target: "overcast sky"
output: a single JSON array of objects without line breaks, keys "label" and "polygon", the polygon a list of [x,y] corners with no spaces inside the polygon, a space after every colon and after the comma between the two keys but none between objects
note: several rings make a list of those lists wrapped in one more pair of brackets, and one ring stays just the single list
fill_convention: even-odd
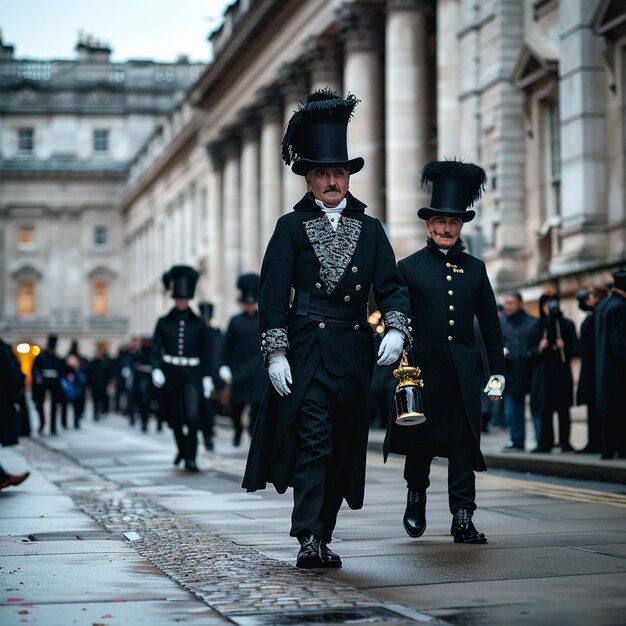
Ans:
[{"label": "overcast sky", "polygon": [[209,61],[211,51],[206,37],[221,24],[221,15],[233,0],[0,0],[0,26],[4,43],[14,45],[16,58],[59,59],[74,59],[76,55],[74,48],[80,31],[106,43],[113,49],[112,61],[124,61],[130,58],[148,58],[160,61],[175,61],[180,54],[187,54],[192,61]]}]

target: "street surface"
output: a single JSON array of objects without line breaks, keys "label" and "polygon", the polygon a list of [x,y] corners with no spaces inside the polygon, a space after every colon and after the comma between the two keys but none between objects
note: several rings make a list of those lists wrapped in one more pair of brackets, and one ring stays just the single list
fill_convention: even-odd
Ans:
[{"label": "street surface", "polygon": [[58,437],[34,437],[0,453],[0,462],[14,473],[29,469],[33,475],[23,484],[0,493],[0,579],[4,593],[0,603],[0,624],[88,625],[99,624],[210,624],[421,623],[492,626],[543,625],[626,625],[626,490],[623,485],[569,480],[495,470],[478,476],[476,526],[490,538],[487,546],[457,545],[451,539],[444,461],[434,462],[427,506],[428,528],[421,540],[407,537],[401,522],[406,497],[401,458],[394,457],[384,465],[379,450],[370,451],[365,506],[361,511],[341,510],[333,547],[345,562],[342,570],[298,571],[294,566],[298,543],[288,536],[291,494],[278,495],[271,489],[249,495],[239,488],[249,439],[239,449],[232,446],[230,429],[219,426],[215,452],[198,454],[199,474],[188,474],[172,466],[175,451],[170,432],[142,434],[119,416],[111,416],[99,423],[87,421],[82,429],[62,431]]}]

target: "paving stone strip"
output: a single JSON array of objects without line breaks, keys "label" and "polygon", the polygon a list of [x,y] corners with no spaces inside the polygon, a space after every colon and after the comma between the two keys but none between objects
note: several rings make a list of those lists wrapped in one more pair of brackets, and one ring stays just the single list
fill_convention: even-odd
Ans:
[{"label": "paving stone strip", "polygon": [[[68,478],[55,481],[59,488],[74,501],[77,506],[111,533],[136,532],[141,539],[131,542],[136,551],[169,577],[224,616],[298,610],[322,610],[360,608],[381,606],[380,600],[314,572],[298,569],[281,561],[267,557],[250,547],[240,546],[181,518],[154,501],[98,474],[95,469],[81,464],[64,452],[51,449],[42,442],[23,439],[17,450],[34,467],[43,471],[53,468],[62,470],[59,475],[67,474]],[[393,623],[415,623],[402,620]]]}]

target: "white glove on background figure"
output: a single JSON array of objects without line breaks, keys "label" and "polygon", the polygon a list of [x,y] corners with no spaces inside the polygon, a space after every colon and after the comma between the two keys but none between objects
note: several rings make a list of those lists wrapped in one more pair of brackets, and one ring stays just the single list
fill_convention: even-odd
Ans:
[{"label": "white glove on background figure", "polygon": [[209,376],[202,377],[203,394],[206,399],[208,399],[215,389],[215,387],[211,377]]},{"label": "white glove on background figure", "polygon": [[392,328],[388,330],[381,343],[378,353],[379,358],[377,362],[378,365],[389,365],[394,363],[400,359],[405,341],[405,335],[400,330]]},{"label": "white glove on background figure", "polygon": [[164,385],[165,381],[165,376],[161,369],[154,368],[151,373],[152,381],[155,387],[160,388]]},{"label": "white glove on background figure", "polygon": [[219,369],[219,377],[227,383],[230,383],[232,380],[232,372],[228,366],[226,365],[222,365]]},{"label": "white glove on background figure", "polygon": [[[501,397],[503,392],[505,388],[505,377],[502,375],[492,375],[489,379],[485,388],[484,389],[484,393],[491,397]],[[491,383],[495,380],[500,381],[500,387],[492,388]]]},{"label": "white glove on background figure", "polygon": [[284,353],[280,351],[275,351],[268,356],[269,362],[268,373],[273,386],[279,395],[282,396],[289,395],[291,391],[288,386],[288,383],[292,383],[292,377],[289,363]]}]

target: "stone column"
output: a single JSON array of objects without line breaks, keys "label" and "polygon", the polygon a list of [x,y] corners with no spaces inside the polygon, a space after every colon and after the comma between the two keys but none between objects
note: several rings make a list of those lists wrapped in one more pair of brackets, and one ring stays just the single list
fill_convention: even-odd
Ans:
[{"label": "stone column", "polygon": [[225,322],[227,317],[224,298],[223,261],[224,255],[222,233],[222,189],[223,167],[222,156],[218,144],[211,144],[207,149],[209,164],[209,171],[207,185],[207,266],[207,273],[208,297],[214,302],[218,318]]},{"label": "stone column", "polygon": [[259,184],[258,180],[259,164],[259,146],[258,129],[256,124],[248,122],[243,129],[240,168],[241,177],[240,196],[241,218],[241,271],[245,273],[259,271]]},{"label": "stone column", "polygon": [[310,75],[310,92],[327,87],[340,93],[342,92],[341,85],[340,65],[339,50],[335,38],[311,38],[306,45],[305,59]]},{"label": "stone column", "polygon": [[226,144],[224,148],[223,195],[222,231],[223,251],[223,282],[222,291],[225,299],[224,308],[229,316],[237,312],[237,294],[236,283],[241,270],[240,245],[240,183],[239,179],[240,169],[240,149],[238,144],[233,141]]},{"label": "stone column", "polygon": [[422,0],[389,0],[387,5],[385,50],[386,74],[385,96],[386,102],[386,157],[387,221],[391,238],[397,257],[402,258],[422,246],[424,237],[423,225],[416,216],[417,209],[429,200],[429,195],[420,190],[420,169],[429,161],[428,130],[429,101],[424,6]]},{"label": "stone column", "polygon": [[345,4],[340,11],[340,20],[344,29],[345,50],[343,75],[344,95],[352,93],[361,100],[355,111],[355,115],[348,125],[348,153],[351,159],[360,155],[365,161],[365,167],[350,180],[350,191],[368,205],[367,213],[381,219],[385,218],[384,203],[383,118],[383,82],[381,53],[383,14],[377,7],[370,6]]},{"label": "stone column", "polygon": [[283,115],[280,103],[277,99],[266,100],[264,105],[259,112],[261,121],[260,142],[260,193],[259,212],[260,216],[259,233],[259,249],[262,256],[274,230],[276,221],[281,213],[283,205],[281,198],[282,178],[284,166],[280,154],[280,145],[282,137],[282,121]]},{"label": "stone column", "polygon": [[602,57],[602,40],[593,33],[593,19],[599,1],[570,0],[567,11],[559,11],[560,53],[559,57],[561,136],[561,250],[549,266],[552,273],[580,270],[596,260],[605,258],[607,241],[605,229],[607,200],[605,154],[604,144],[606,127],[605,114],[606,79]]},{"label": "stone column", "polygon": [[[301,103],[305,102],[308,95],[306,76],[300,66],[286,66],[281,69],[281,81],[280,88],[283,99],[283,132],[293,113],[299,108]],[[284,214],[292,211],[293,207],[304,194],[306,189],[303,177],[292,172],[291,166],[282,165],[282,210]]]}]

